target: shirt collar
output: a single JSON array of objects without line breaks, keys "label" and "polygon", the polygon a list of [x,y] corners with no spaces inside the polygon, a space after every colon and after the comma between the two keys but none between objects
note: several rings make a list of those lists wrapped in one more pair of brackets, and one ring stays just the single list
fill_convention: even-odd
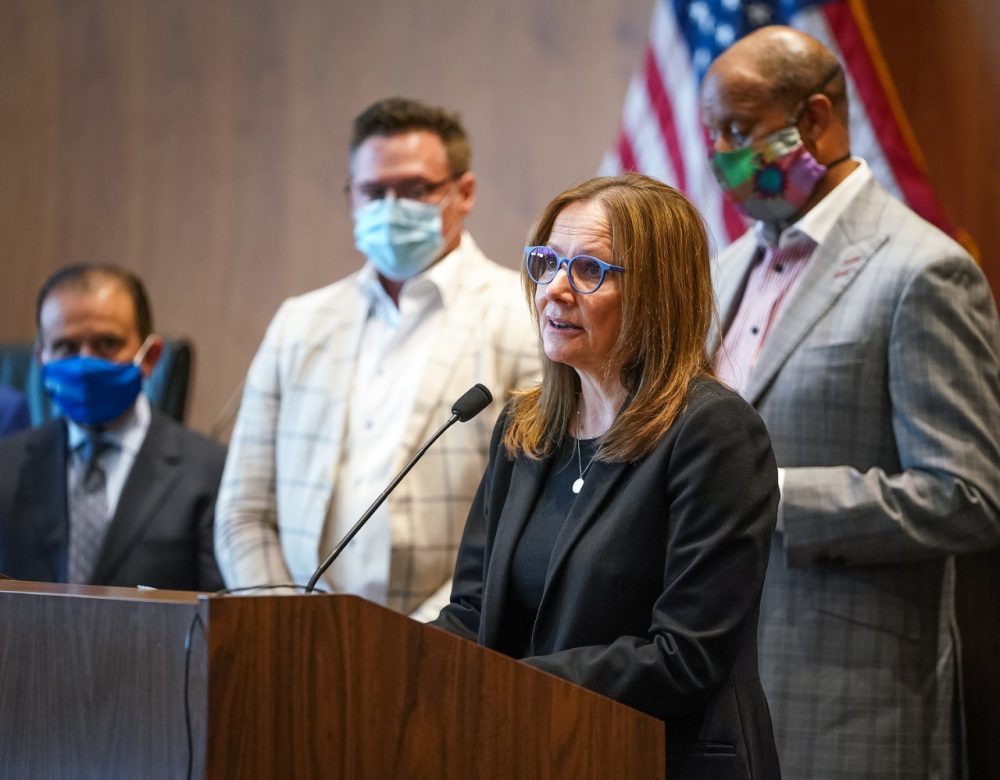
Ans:
[{"label": "shirt collar", "polygon": [[[133,454],[137,453],[144,439],[151,420],[151,405],[144,392],[140,392],[135,403],[125,415],[120,425],[102,432],[102,437],[112,443],[120,450]],[[87,430],[66,417],[68,432],[68,442],[70,452],[75,452],[84,444],[89,435]]]},{"label": "shirt collar", "polygon": [[771,245],[783,246],[800,241],[804,236],[817,245],[821,244],[826,240],[834,226],[856,196],[872,177],[871,169],[862,158],[852,157],[851,159],[860,165],[821,200],[794,223],[790,225],[758,222],[755,227],[758,244],[762,246]]}]

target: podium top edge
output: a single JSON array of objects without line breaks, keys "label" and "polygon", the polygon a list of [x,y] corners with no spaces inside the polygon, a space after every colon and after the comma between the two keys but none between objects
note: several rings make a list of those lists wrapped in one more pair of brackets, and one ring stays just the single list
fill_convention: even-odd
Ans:
[{"label": "podium top edge", "polygon": [[206,594],[193,591],[159,590],[155,589],[101,586],[37,582],[0,578],[0,593],[21,593],[27,595],[43,595],[69,597],[135,601],[148,601],[192,604],[196,605]]}]

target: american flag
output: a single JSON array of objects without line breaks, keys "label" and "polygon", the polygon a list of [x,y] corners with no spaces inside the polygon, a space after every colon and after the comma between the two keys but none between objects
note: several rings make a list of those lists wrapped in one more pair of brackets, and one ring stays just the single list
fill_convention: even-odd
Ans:
[{"label": "american flag", "polygon": [[922,216],[948,232],[952,232],[926,178],[925,166],[880,53],[862,0],[818,2],[814,0],[658,0],[653,14],[648,48],[628,87],[623,112],[622,127],[616,147],[605,156],[600,169],[605,175],[623,170],[642,171],[682,189],[701,210],[720,248],[743,233],[748,224],[722,195],[708,164],[710,144],[701,124],[698,94],[700,83],[713,59],[741,36],[768,24],[787,24],[811,34],[831,49],[844,66],[848,84],[852,154],[865,158],[882,184]]}]

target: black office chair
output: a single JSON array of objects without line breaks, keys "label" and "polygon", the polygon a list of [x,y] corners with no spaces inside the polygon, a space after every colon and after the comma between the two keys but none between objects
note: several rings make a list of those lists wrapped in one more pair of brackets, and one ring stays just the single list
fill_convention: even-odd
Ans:
[{"label": "black office chair", "polygon": [[[183,422],[186,413],[193,358],[193,345],[189,340],[182,338],[171,339],[164,338],[163,350],[159,362],[145,382],[144,389],[153,407],[161,411],[179,422]],[[8,385],[25,394],[29,407],[33,426],[38,426],[58,416],[42,384],[41,368],[34,357],[34,348],[31,343],[0,344],[0,384]]]}]

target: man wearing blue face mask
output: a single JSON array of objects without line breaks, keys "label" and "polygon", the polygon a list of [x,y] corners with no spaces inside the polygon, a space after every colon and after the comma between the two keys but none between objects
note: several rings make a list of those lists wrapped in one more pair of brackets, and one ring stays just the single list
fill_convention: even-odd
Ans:
[{"label": "man wearing blue face mask", "polygon": [[961,692],[957,685],[958,644],[955,631],[953,554],[989,548],[1000,541],[1000,327],[984,274],[963,249],[880,187],[864,160],[850,157],[845,76],[832,53],[814,38],[789,28],[766,27],[738,41],[713,63],[702,86],[702,115],[716,147],[712,163],[723,190],[758,224],[719,256],[715,285],[723,329],[715,371],[758,409],[768,428],[779,468],[781,503],[761,605],[759,633],[761,679],[771,708],[783,778],[818,780],[841,778],[949,778],[962,775]]},{"label": "man wearing blue face mask", "polygon": [[153,409],[142,392],[142,381],[158,361],[163,342],[153,332],[148,298],[139,279],[126,270],[107,265],[75,265],[60,270],[47,281],[38,296],[36,356],[42,365],[43,384],[63,417],[37,429],[0,440],[0,573],[27,580],[216,591],[223,584],[213,554],[213,507],[225,455],[223,447],[188,430]]},{"label": "man wearing blue face mask", "polygon": [[487,260],[463,227],[477,194],[467,135],[455,114],[414,101],[396,98],[379,101],[356,117],[351,145],[351,176],[346,188],[353,215],[355,246],[367,261],[359,271],[329,286],[286,302],[278,311],[251,366],[232,439],[217,508],[216,549],[228,587],[305,584],[317,566],[430,433],[449,417],[452,402],[476,381],[488,386],[496,399],[490,410],[463,426],[456,426],[420,461],[329,570],[320,585],[329,590],[355,593],[421,619],[433,618],[448,599],[455,556],[467,513],[487,460],[491,427],[509,392],[537,380],[539,367],[537,342],[516,273]]}]

